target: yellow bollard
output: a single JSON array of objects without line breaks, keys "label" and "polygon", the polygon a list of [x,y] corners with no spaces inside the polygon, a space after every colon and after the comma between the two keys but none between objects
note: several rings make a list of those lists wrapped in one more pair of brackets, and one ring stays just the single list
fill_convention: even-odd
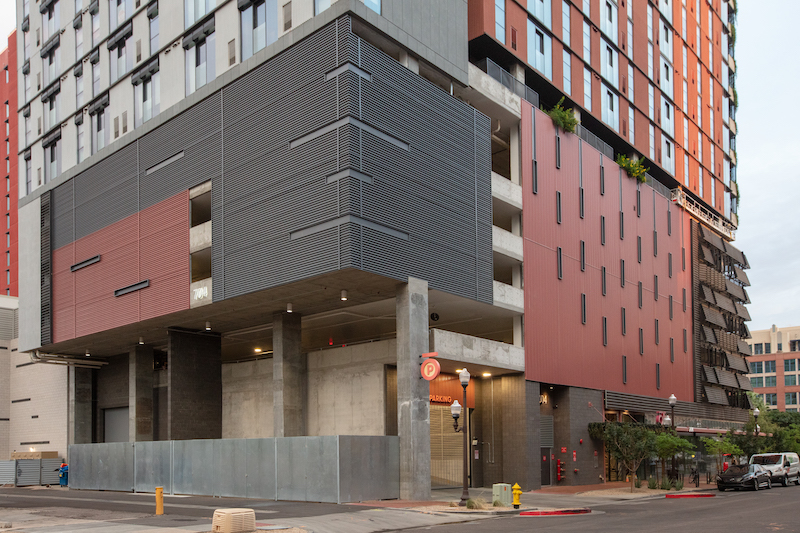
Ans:
[{"label": "yellow bollard", "polygon": [[163,494],[163,487],[156,487],[156,494],[155,492],[156,500],[156,515],[164,515]]},{"label": "yellow bollard", "polygon": [[520,509],[520,497],[522,493],[521,487],[515,483],[512,488],[512,492],[513,496],[512,502],[514,509]]}]

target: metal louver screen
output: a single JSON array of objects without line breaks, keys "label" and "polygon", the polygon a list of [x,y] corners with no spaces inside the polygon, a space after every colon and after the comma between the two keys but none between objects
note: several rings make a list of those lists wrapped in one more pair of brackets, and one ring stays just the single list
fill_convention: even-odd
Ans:
[{"label": "metal louver screen", "polygon": [[[454,431],[452,425],[453,420],[448,406],[431,405],[430,410],[431,467],[431,488],[456,487],[461,485],[463,476],[463,435]],[[464,423],[467,418],[466,413],[468,409],[463,410],[459,423]]]},{"label": "metal louver screen", "polygon": [[554,430],[553,415],[542,415],[540,421],[540,447],[545,448],[554,448]]}]

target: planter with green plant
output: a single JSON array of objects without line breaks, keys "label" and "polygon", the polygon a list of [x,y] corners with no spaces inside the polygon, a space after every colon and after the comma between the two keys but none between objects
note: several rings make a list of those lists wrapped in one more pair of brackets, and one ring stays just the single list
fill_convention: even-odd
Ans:
[{"label": "planter with green plant", "polygon": [[566,132],[574,133],[578,122],[573,109],[566,109],[563,107],[564,97],[562,97],[556,105],[551,110],[547,112],[556,127],[560,128]]},{"label": "planter with green plant", "polygon": [[622,154],[619,154],[615,161],[630,177],[635,179],[642,183],[646,181],[646,173],[650,169],[643,165],[643,159],[633,160]]}]

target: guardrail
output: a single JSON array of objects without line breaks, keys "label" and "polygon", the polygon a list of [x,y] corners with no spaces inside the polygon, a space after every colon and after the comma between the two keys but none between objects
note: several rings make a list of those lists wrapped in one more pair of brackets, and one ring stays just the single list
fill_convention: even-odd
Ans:
[{"label": "guardrail", "polygon": [[603,141],[597,136],[580,124],[576,125],[576,134],[583,140],[612,160],[614,159],[614,151],[612,147]]},{"label": "guardrail", "polygon": [[539,108],[539,95],[532,89],[517,79],[507,71],[488,58],[484,58],[476,63],[476,66],[515,94],[528,101],[535,107]]}]

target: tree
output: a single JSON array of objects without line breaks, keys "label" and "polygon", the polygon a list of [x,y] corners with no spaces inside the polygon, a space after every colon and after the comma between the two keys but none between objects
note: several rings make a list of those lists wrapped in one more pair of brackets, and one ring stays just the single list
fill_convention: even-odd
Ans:
[{"label": "tree", "polygon": [[631,492],[633,492],[635,473],[643,460],[651,457],[655,452],[656,437],[654,432],[643,425],[627,423],[608,422],[603,425],[602,434],[598,435],[604,442],[609,454],[625,467],[630,474]]},{"label": "tree", "polygon": [[658,434],[655,440],[655,451],[656,455],[661,461],[661,472],[665,472],[665,464],[666,460],[682,453],[694,451],[695,447],[692,443],[670,432],[665,432]]},{"label": "tree", "polygon": [[738,456],[743,454],[742,449],[731,440],[730,436],[727,435],[719,440],[712,438],[703,438],[702,441],[704,443],[707,454],[716,456],[717,471],[721,473],[724,454],[725,455]]}]

